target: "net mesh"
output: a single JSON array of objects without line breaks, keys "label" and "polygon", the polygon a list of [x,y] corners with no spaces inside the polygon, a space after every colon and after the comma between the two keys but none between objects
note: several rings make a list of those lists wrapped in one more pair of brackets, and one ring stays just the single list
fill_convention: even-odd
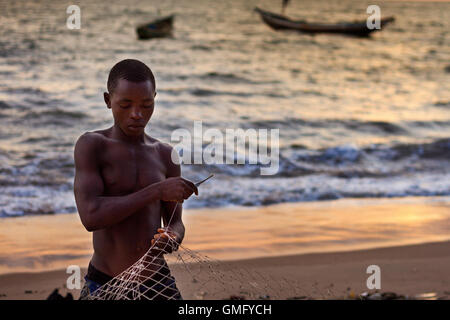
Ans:
[{"label": "net mesh", "polygon": [[[159,256],[168,253],[164,250],[159,254],[153,255],[151,250],[130,267],[96,290],[88,295],[85,299],[92,300],[163,300],[182,299],[180,288],[184,298],[191,299],[277,299],[287,298],[282,294],[288,290],[291,294],[298,291],[296,285],[286,279],[274,279],[269,275],[236,266],[234,262],[227,262],[216,260],[182,246],[177,251],[164,259]],[[178,281],[175,285],[175,275]]]},{"label": "net mesh", "polygon": [[[241,267],[238,262],[229,261],[227,262],[214,259],[178,244],[173,238],[166,234],[168,239],[163,244],[159,243],[161,238],[157,239],[143,256],[131,266],[97,289],[87,294],[83,299],[92,300],[146,300],[199,299],[281,299],[301,297],[306,298],[313,293],[320,298],[327,298],[332,297],[334,293],[327,288],[325,294],[317,288],[309,288],[306,293],[295,280],[287,278],[279,274],[274,275],[260,272],[261,266],[249,269]],[[177,206],[175,206],[171,218],[172,218]],[[175,275],[178,280],[175,284]]]}]

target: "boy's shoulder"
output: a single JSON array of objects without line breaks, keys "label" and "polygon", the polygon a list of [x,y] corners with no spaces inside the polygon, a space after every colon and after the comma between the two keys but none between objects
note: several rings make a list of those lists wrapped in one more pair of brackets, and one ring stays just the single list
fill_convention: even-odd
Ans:
[{"label": "boy's shoulder", "polygon": [[159,154],[162,160],[165,164],[168,171],[169,172],[175,171],[178,172],[179,165],[178,163],[173,161],[173,157],[178,155],[173,155],[174,151],[176,153],[174,149],[169,143],[163,142],[155,138],[146,135],[149,140],[149,143],[153,144],[159,150]]},{"label": "boy's shoulder", "polygon": [[92,147],[98,147],[100,143],[104,140],[105,136],[103,132],[103,130],[98,130],[96,131],[88,131],[79,136],[76,142],[76,145],[88,145]]},{"label": "boy's shoulder", "polygon": [[160,153],[165,159],[168,157],[170,158],[173,148],[169,143],[163,142],[155,138],[149,137],[152,144],[153,144],[159,149]]}]

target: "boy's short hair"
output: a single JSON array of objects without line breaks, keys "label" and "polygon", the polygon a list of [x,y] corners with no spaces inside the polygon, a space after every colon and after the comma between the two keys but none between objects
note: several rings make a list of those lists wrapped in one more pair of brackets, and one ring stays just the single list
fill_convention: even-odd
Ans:
[{"label": "boy's short hair", "polygon": [[115,64],[110,71],[108,78],[107,85],[108,93],[112,94],[117,86],[119,80],[124,79],[133,82],[143,82],[149,80],[152,84],[154,89],[156,89],[155,79],[153,74],[151,70],[147,65],[142,62],[138,60],[132,59],[125,59]]}]

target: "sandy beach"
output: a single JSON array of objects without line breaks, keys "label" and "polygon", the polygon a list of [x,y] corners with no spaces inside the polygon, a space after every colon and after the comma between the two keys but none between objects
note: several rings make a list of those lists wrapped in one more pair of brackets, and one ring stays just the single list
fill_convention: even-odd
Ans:
[{"label": "sandy beach", "polygon": [[[258,272],[271,275],[271,281],[266,284],[270,288],[277,288],[283,277],[289,279],[295,284],[295,288],[284,287],[283,298],[304,297],[320,299],[347,298],[353,294],[357,295],[368,290],[365,285],[367,280],[366,267],[375,263],[380,266],[382,273],[382,292],[394,292],[412,297],[417,294],[434,292],[438,297],[450,299],[450,241],[443,242],[385,248],[333,253],[308,254],[243,260],[235,261],[228,263],[228,267],[243,268],[253,272]],[[79,295],[79,290],[66,290],[65,285],[67,275],[65,270],[58,270],[35,273],[19,273],[0,275],[0,293],[1,299],[45,299],[56,287],[64,295],[69,291],[76,299]],[[180,289],[185,299],[197,299],[226,298],[232,295],[239,295],[241,292],[229,292],[214,296],[208,295],[208,290],[215,292],[219,289],[212,284],[197,292],[187,277],[175,275]],[[270,290],[267,295],[271,296]]]},{"label": "sandy beach", "polygon": [[[238,270],[244,269],[253,274],[262,274],[259,280],[265,282],[265,289],[257,291],[272,298],[308,297],[313,298],[343,298],[367,291],[366,281],[369,276],[365,271],[369,265],[378,265],[381,270],[381,292],[391,291],[410,296],[422,293],[434,292],[440,297],[449,296],[450,280],[449,202],[446,197],[425,198],[359,200],[343,200],[315,203],[289,203],[256,208],[233,208],[186,210],[184,217],[187,231],[183,246],[222,262],[215,267],[235,281],[246,281],[246,277],[234,278]],[[0,299],[45,299],[56,287],[65,295],[66,271],[67,265],[80,265],[84,274],[91,253],[90,234],[83,229],[76,214],[63,214],[52,216],[27,217],[4,220],[0,228],[2,236],[0,246],[1,258]],[[175,265],[172,269],[185,299],[201,299],[224,298],[247,293],[229,283],[227,292],[218,281],[194,283],[185,266]],[[74,297],[78,297],[79,290],[70,290]],[[246,298],[259,298],[251,295]]]}]

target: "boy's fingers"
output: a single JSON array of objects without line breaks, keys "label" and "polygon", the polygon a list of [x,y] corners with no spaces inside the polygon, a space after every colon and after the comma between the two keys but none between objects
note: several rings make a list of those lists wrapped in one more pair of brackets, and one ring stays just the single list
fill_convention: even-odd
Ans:
[{"label": "boy's fingers", "polygon": [[194,193],[198,196],[198,192],[199,194],[198,189],[198,188],[194,183],[190,182],[193,188]]},{"label": "boy's fingers", "polygon": [[193,187],[189,184],[187,180],[183,179],[182,182],[183,180],[183,184],[184,188],[183,186],[184,193],[190,193],[194,192],[194,191]]},{"label": "boy's fingers", "polygon": [[178,249],[178,245],[176,244],[171,243],[170,239],[171,240],[176,242],[177,237],[172,230],[161,228],[157,228],[158,233],[154,235],[153,239],[151,241],[151,245],[154,246],[153,250],[161,252],[161,251],[169,253]]},{"label": "boy's fingers", "polygon": [[183,179],[183,180],[185,183],[192,191],[193,192],[197,195],[198,195],[198,189],[197,187],[193,182],[186,179]]},{"label": "boy's fingers", "polygon": [[169,229],[164,230],[166,231],[165,234],[169,235],[170,238],[175,239],[176,239],[177,236],[175,235],[177,234],[173,233],[175,232]]},{"label": "boy's fingers", "polygon": [[198,188],[192,181],[188,181],[189,183],[189,184],[193,190],[196,195],[198,195]]}]

